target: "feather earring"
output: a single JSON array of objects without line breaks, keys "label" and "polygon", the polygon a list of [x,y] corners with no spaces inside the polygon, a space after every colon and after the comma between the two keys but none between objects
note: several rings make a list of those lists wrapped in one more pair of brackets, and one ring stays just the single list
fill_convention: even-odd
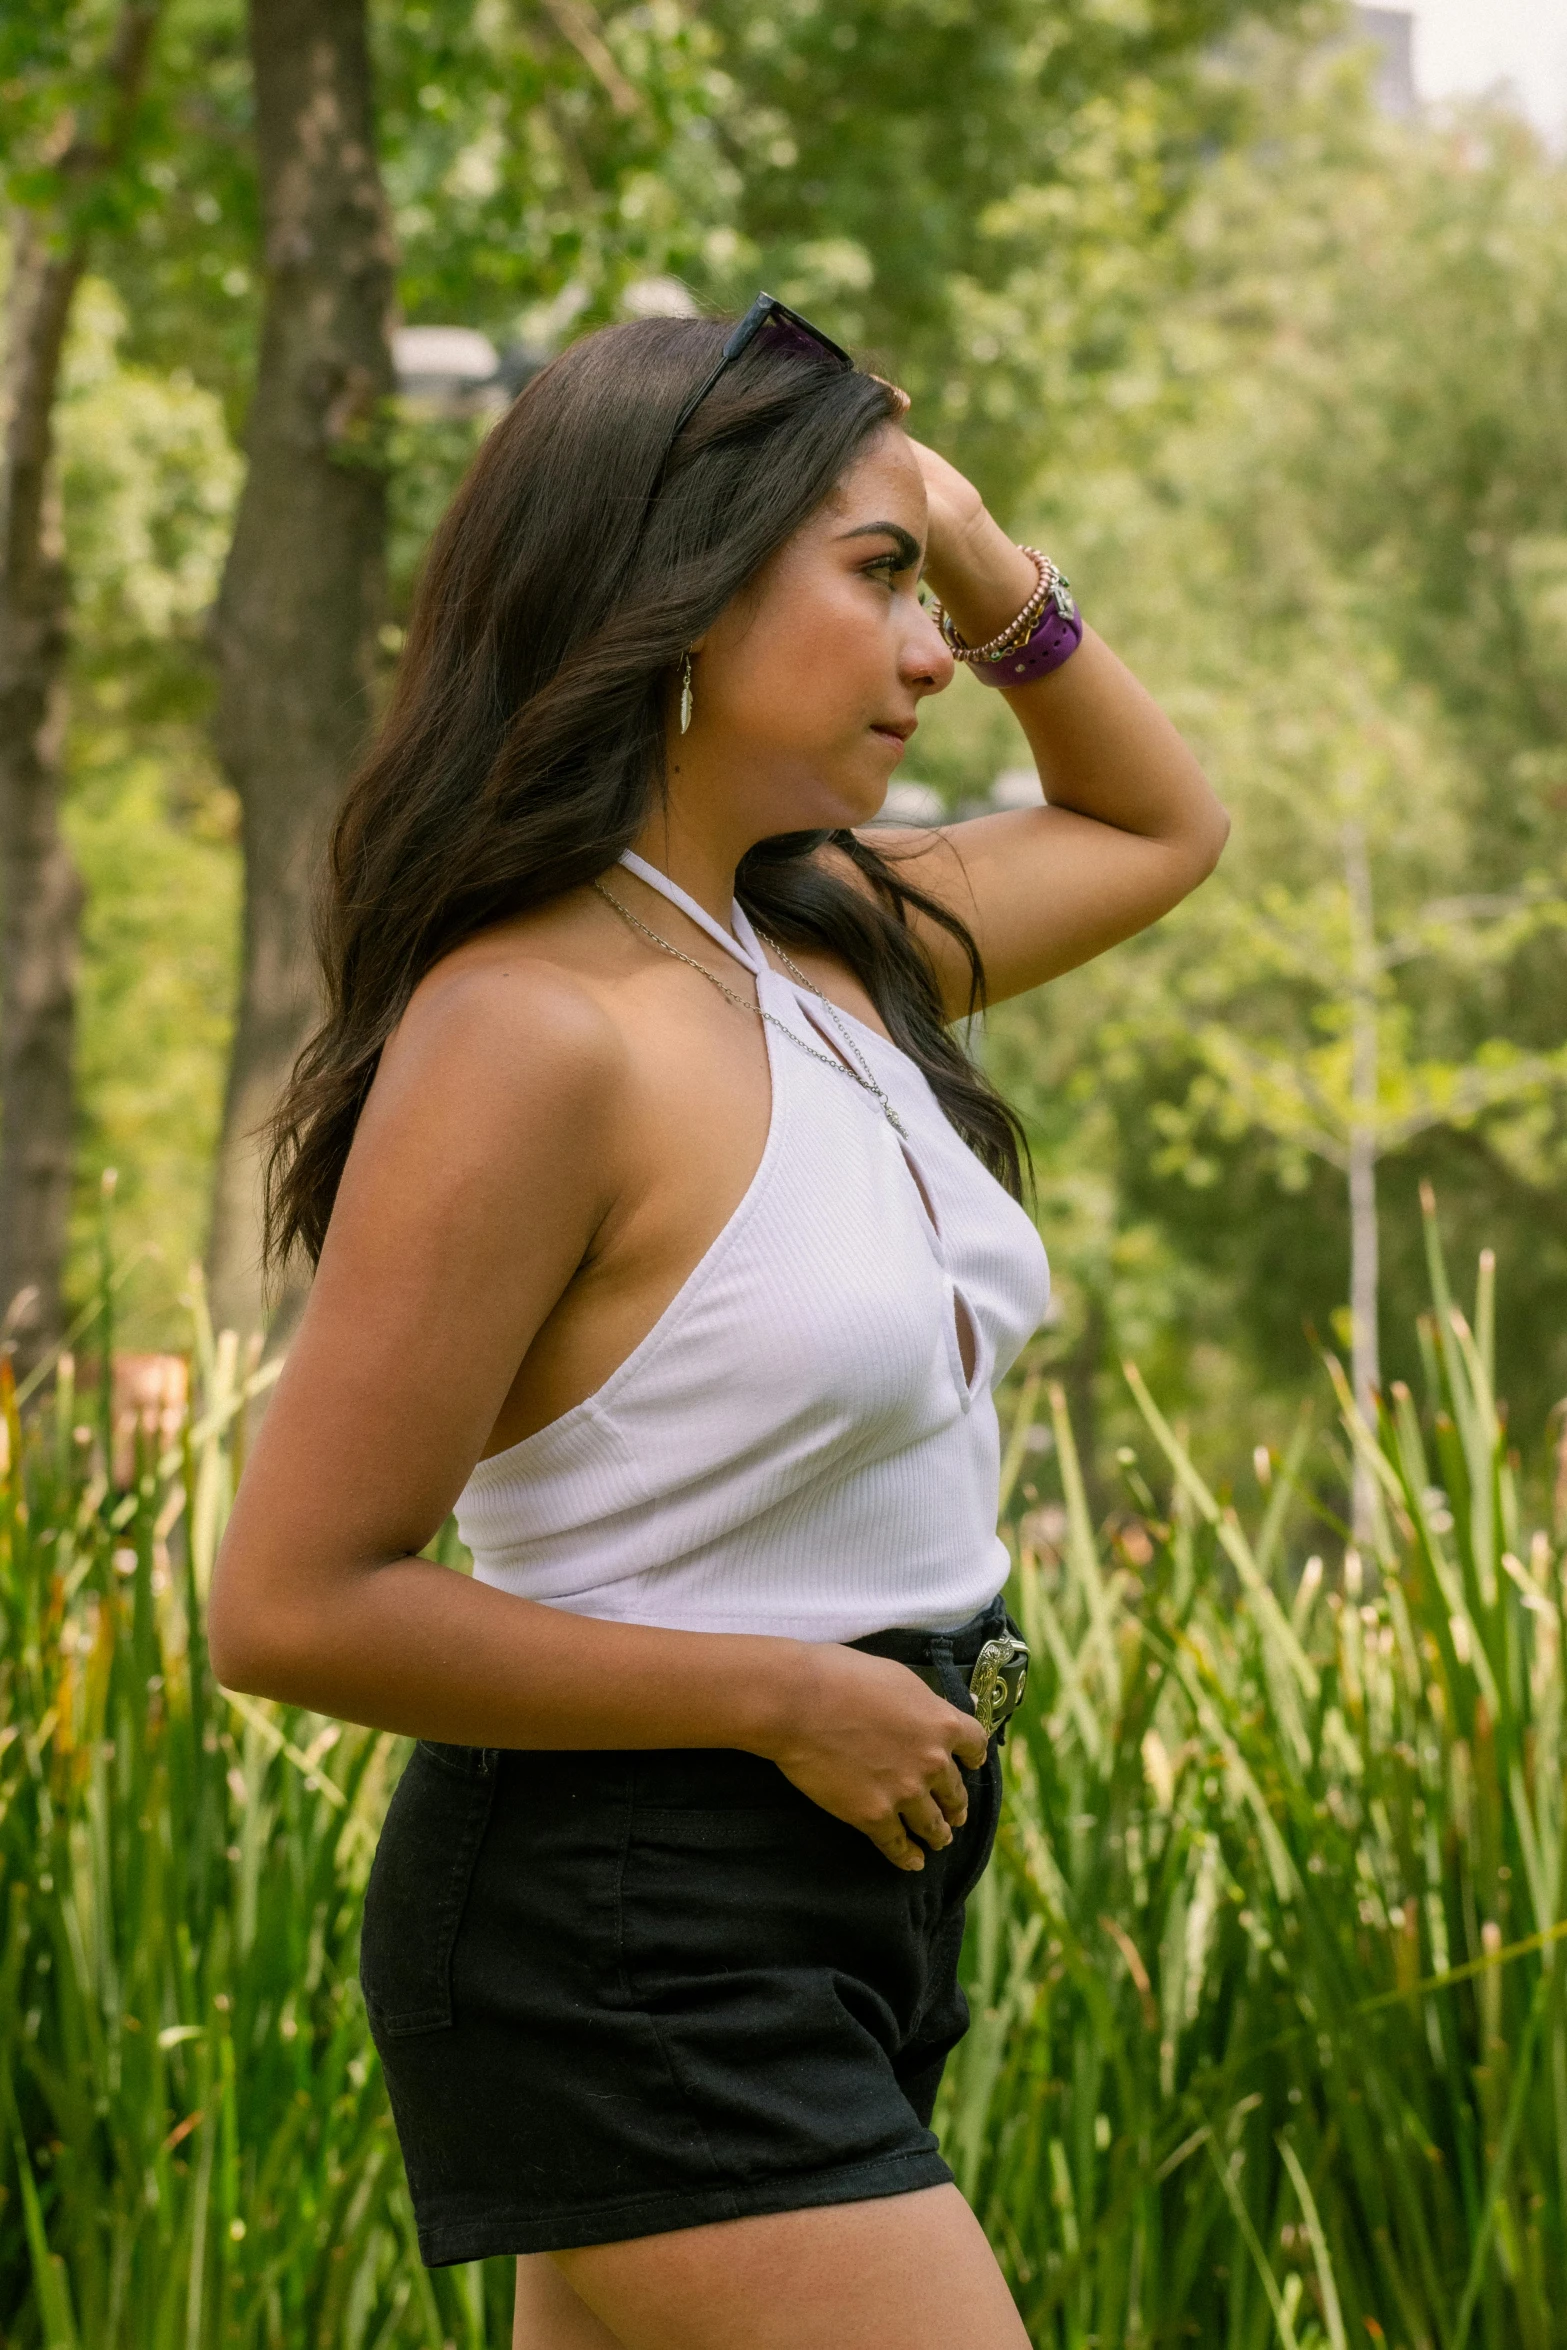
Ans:
[{"label": "feather earring", "polygon": [[679,730],[683,736],[688,730],[691,722],[693,706],[691,661],[689,652],[684,652],[681,658],[681,686],[679,712]]}]

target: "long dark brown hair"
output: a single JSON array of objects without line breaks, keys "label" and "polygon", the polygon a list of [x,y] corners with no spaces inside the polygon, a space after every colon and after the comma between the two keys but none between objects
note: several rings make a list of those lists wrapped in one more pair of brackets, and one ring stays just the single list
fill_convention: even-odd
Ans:
[{"label": "long dark brown hair", "polygon": [[[651,319],[606,328],[575,343],[531,381],[490,433],[429,546],[388,715],[376,745],[349,786],[332,835],[316,928],[327,1014],[299,1057],[271,1128],[265,1180],[266,1261],[279,1268],[297,1243],[317,1259],[355,1128],[382,1051],[420,980],[444,956],[485,927],[591,882],[634,841],[664,784],[664,718],[672,670],[683,652],[823,500],[898,404],[876,377],[831,366],[802,346],[763,333],[722,376],[665,456],[674,417],[719,354],[724,321]],[[984,1004],[984,971],[971,931],[851,831],[811,831],[763,840],[744,859],[735,886],[747,913],[785,941],[828,949],[860,978],[892,1036],[924,1072],[952,1125],[1015,1196],[1021,1191],[1021,1129],[945,1023],[933,968],[908,922],[913,911],[942,926],[967,957],[971,1012]],[[859,869],[860,887],[815,854],[829,840]]]}]

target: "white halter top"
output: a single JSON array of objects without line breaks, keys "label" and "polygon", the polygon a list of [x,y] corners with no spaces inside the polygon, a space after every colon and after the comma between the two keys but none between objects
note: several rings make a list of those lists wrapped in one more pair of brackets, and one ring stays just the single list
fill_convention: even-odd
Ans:
[{"label": "white halter top", "polygon": [[[1031,1222],[950,1127],[920,1069],[884,1036],[837,1011],[908,1133],[901,1141],[876,1098],[843,1070],[812,1058],[764,1022],[773,1099],[764,1155],[739,1206],[646,1337],[595,1393],[540,1430],[476,1465],[456,1507],[478,1580],[566,1611],[663,1627],[845,1641],[898,1624],[948,1630],[984,1607],[1004,1582],[1009,1562],[996,1530],[1000,1434],[991,1393],[1043,1316],[1049,1289],[1045,1251]],[[841,1059],[816,998],[771,968],[738,902],[731,937],[663,873],[629,852],[621,861],[754,976],[760,1002],[809,1046]],[[967,1318],[975,1371],[965,1376],[958,1327]]]}]

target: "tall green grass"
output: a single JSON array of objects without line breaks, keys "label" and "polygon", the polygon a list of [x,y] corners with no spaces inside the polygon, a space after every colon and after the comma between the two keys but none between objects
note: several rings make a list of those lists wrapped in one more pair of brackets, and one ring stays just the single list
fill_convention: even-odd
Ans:
[{"label": "tall green grass", "polygon": [[1117,1544],[1093,1526],[1061,1396],[1051,1401],[1067,1523],[1048,1553],[1020,1542],[1015,1604],[1036,1656],[1036,1689],[1010,1741],[1011,1792],[999,1855],[977,1898],[971,1988],[976,2023],[951,2072],[942,2119],[958,2175],[986,2222],[1038,2345],[1395,2346],[1399,2350],[1542,2350],[1567,2340],[1567,2015],[1564,2011],[1562,1529],[1525,1526],[1516,1464],[1494,1397],[1491,1266],[1483,1259],[1472,1321],[1454,1307],[1427,1203],[1434,1312],[1422,1327],[1425,1397],[1395,1387],[1376,1429],[1364,1426],[1332,1364],[1343,1444],[1375,1475],[1376,1537],[1363,1557],[1341,1540],[1289,1577],[1285,1543],[1314,1511],[1307,1440],[1261,1470],[1270,1487],[1253,1525],[1215,1497],[1135,1374],[1151,1466],[1127,1465],[1137,1511]]},{"label": "tall green grass", "polygon": [[15,2350],[465,2350],[507,2339],[507,2264],[431,2276],[419,2265],[401,2167],[355,1977],[360,1901],[380,1816],[401,1757],[396,1740],[224,1695],[213,1683],[201,1634],[203,1602],[257,1387],[227,1336],[214,1341],[198,1302],[192,1408],[179,1427],[139,1429],[129,1483],[114,1489],[104,1392],[84,1410],[67,1357],[25,1434],[5,1371],[0,1520],[0,2337]]},{"label": "tall green grass", "polygon": [[[1009,1790],[997,1861],[976,1898],[967,1962],[974,2027],[952,2066],[939,2119],[948,2153],[991,2234],[1040,2347],[1535,2350],[1567,2338],[1567,2068],[1560,1527],[1527,1528],[1493,1389],[1489,1271],[1469,1321],[1454,1310],[1434,1235],[1423,1396],[1395,1392],[1374,1431],[1337,1391],[1338,1439],[1307,1434],[1265,1473],[1254,1524],[1214,1495],[1132,1373],[1149,1431],[1124,1514],[1094,1526],[1061,1397],[1048,1401],[1065,1525],[1022,1519],[1013,1600],[1035,1647],[1035,1682],[1007,1746]],[[493,2350],[507,2339],[509,2264],[425,2273],[355,1977],[359,1901],[399,1742],[218,1692],[204,1656],[201,1609],[259,1378],[205,1323],[197,1298],[193,1403],[180,1425],[140,1431],[132,1473],[116,1487],[106,1397],[79,1398],[67,1358],[21,1417],[6,1386],[0,1541],[0,2338],[17,2350]],[[1303,1544],[1346,1479],[1351,1447],[1373,1466],[1380,1506],[1374,1544],[1360,1557],[1339,1531],[1300,1572]],[[1007,1464],[1016,1477],[1040,1390],[1024,1392]]]}]

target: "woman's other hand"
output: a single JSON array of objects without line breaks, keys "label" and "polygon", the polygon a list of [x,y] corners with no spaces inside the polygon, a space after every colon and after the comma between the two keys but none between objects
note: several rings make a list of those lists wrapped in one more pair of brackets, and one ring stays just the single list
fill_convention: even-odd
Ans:
[{"label": "woman's other hand", "polygon": [[787,1778],[821,1808],[865,1834],[894,1865],[910,1871],[925,1866],[916,1836],[936,1851],[945,1847],[967,1817],[968,1799],[959,1764],[973,1771],[985,1761],[989,1740],[977,1720],[941,1698],[914,1672],[899,1662],[834,1643],[819,1643],[795,1652],[803,1669],[789,1719],[765,1750]]}]

